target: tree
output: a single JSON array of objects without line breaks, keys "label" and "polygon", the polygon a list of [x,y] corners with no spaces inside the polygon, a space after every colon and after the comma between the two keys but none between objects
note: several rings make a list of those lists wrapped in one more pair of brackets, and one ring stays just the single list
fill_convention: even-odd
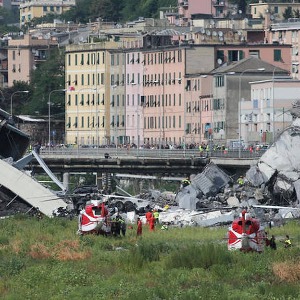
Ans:
[{"label": "tree", "polygon": [[283,13],[283,18],[286,20],[293,17],[293,12],[291,7],[287,7]]},{"label": "tree", "polygon": [[237,5],[237,10],[241,12],[242,15],[245,15],[247,12],[247,5],[252,1],[250,0],[229,0],[230,3],[233,4]]},{"label": "tree", "polygon": [[86,23],[90,21],[90,8],[92,4],[93,0],[76,0],[76,5],[66,12],[60,15],[59,19],[67,21],[72,21],[76,23]]},{"label": "tree", "polygon": [[293,11],[293,14],[295,18],[300,18],[300,10],[298,9],[297,9]]},{"label": "tree", "polygon": [[[11,105],[12,102],[13,104],[13,114],[18,114],[23,113],[23,108],[26,104],[30,98],[31,92],[31,90],[29,84],[23,81],[15,81],[12,87],[6,88],[1,91],[1,95],[0,108],[10,113]],[[29,91],[29,93],[16,93],[14,92],[19,92],[17,91]],[[13,99],[11,98],[13,94],[14,93]]]},{"label": "tree", "polygon": [[98,18],[100,18],[104,20],[112,22],[116,22],[120,21],[121,17],[121,13],[123,6],[123,1],[117,0],[111,1],[113,0],[93,0],[92,4],[91,2],[90,13],[91,19],[94,20]]},{"label": "tree", "polygon": [[[49,93],[53,90],[60,89],[64,89],[65,85],[64,70],[64,51],[60,49],[54,48],[56,49],[51,49],[49,58],[43,63],[37,67],[37,69],[32,72],[31,77],[30,89],[32,90],[32,94],[30,102],[25,106],[23,108],[24,113],[31,114],[36,114],[37,112],[41,115],[46,115],[48,112],[48,99]],[[64,99],[60,93],[54,93],[51,97],[51,102],[53,103],[53,107],[51,109],[53,115],[58,114],[64,114],[64,105],[61,99]]]}]

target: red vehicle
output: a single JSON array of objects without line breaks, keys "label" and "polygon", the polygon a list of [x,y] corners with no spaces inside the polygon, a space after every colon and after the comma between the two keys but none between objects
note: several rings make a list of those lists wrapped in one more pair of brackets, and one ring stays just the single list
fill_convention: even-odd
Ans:
[{"label": "red vehicle", "polygon": [[103,200],[92,200],[86,204],[85,208],[81,210],[78,219],[78,234],[94,233],[97,234],[106,234],[110,233],[111,229],[109,219],[108,211]]},{"label": "red vehicle", "polygon": [[260,226],[260,224],[258,220],[254,218],[251,218],[249,214],[244,210],[243,210],[240,217],[234,220],[228,232],[228,250],[254,251],[261,252],[265,249],[264,248],[266,237],[264,227]]}]

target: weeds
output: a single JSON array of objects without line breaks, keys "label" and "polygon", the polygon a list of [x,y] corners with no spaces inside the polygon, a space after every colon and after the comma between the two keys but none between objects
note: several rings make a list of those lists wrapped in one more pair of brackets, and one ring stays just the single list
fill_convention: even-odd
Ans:
[{"label": "weeds", "polygon": [[232,261],[230,253],[223,247],[219,245],[215,245],[211,243],[210,244],[196,245],[188,245],[183,247],[178,251],[171,253],[166,262],[166,268],[199,268],[208,269],[214,265],[221,265],[228,266]]},{"label": "weeds", "polygon": [[[271,228],[278,241],[278,248],[275,252],[268,249],[262,254],[252,253],[228,252],[224,238],[227,228],[181,228],[150,232],[145,225],[142,238],[137,240],[135,236],[135,228],[124,238],[115,238],[90,235],[82,236],[76,235],[77,225],[75,220],[49,219],[36,220],[28,217],[18,217],[1,220],[2,229],[0,241],[0,287],[1,299],[85,299],[87,294],[96,299],[174,299],[178,300],[201,299],[260,299],[265,300],[274,299],[300,299],[300,293],[298,285],[300,279],[299,248],[299,226],[297,222],[291,222],[280,228]],[[285,249],[279,240],[289,233],[293,243],[292,249]]]}]

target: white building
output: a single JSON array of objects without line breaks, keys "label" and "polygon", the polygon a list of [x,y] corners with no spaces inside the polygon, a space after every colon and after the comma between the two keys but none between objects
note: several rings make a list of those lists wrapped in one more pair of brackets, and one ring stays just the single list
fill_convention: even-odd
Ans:
[{"label": "white building", "polygon": [[289,78],[278,78],[274,77],[274,79],[251,82],[251,101],[241,101],[241,133],[246,145],[265,144],[271,144],[281,132],[284,129],[290,125],[292,121],[292,117],[289,112],[294,102],[300,98],[300,81]]}]

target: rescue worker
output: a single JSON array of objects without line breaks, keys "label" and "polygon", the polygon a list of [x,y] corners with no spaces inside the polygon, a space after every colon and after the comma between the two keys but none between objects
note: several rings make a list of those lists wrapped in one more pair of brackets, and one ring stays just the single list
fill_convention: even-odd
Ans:
[{"label": "rescue worker", "polygon": [[210,149],[209,143],[206,147],[206,157],[210,156],[209,155]]},{"label": "rescue worker", "polygon": [[203,154],[203,150],[204,150],[202,145],[199,145],[199,148],[200,156],[204,155]]},{"label": "rescue worker", "polygon": [[243,186],[244,184],[244,180],[243,176],[240,176],[237,181],[237,183],[240,185],[238,186]]},{"label": "rescue worker", "polygon": [[181,183],[182,183],[182,187],[186,187],[186,186],[190,185],[190,180],[188,178],[184,178],[186,179],[183,179]]},{"label": "rescue worker", "polygon": [[275,240],[275,236],[273,234],[271,238],[269,241],[269,245],[271,249],[276,250],[277,248]]},{"label": "rescue worker", "polygon": [[159,222],[159,212],[156,210],[153,211],[153,216],[155,220],[155,223],[158,224]]},{"label": "rescue worker", "polygon": [[137,236],[142,236],[142,222],[140,218],[137,218]]},{"label": "rescue worker", "polygon": [[126,223],[124,219],[120,216],[119,217],[120,228],[121,230],[122,236],[126,237],[125,236],[126,234]]},{"label": "rescue worker", "polygon": [[148,211],[145,215],[147,224],[151,223],[150,222],[150,220],[152,216],[152,212],[150,211]]},{"label": "rescue worker", "polygon": [[286,248],[290,248],[292,244],[290,239],[288,234],[287,236],[286,234],[286,238],[284,242],[284,247]]},{"label": "rescue worker", "polygon": [[115,234],[116,236],[120,236],[121,232],[121,227],[120,218],[121,218],[118,212],[117,215],[115,218]]},{"label": "rescue worker", "polygon": [[154,231],[155,229],[155,219],[153,213],[152,216],[149,222],[149,227],[150,231]]}]

